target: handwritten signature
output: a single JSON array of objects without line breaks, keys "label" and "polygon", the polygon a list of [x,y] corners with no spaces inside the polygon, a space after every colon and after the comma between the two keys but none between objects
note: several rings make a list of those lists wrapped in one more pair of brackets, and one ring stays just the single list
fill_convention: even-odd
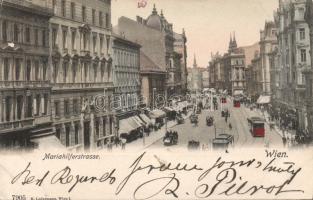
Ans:
[{"label": "handwritten signature", "polygon": [[[276,163],[276,158],[264,163],[255,159],[236,161],[225,161],[221,156],[216,160],[214,164],[206,168],[200,166],[196,164],[176,163],[169,162],[165,163],[149,164],[142,164],[147,162],[148,158],[145,152],[136,158],[128,168],[129,171],[125,177],[120,178],[120,174],[116,168],[107,171],[96,176],[90,176],[72,173],[74,170],[67,166],[60,170],[53,173],[49,170],[45,172],[42,176],[33,175],[31,170],[32,164],[31,162],[11,180],[11,184],[20,184],[24,186],[32,184],[40,187],[44,184],[49,184],[53,185],[58,184],[65,185],[69,185],[68,192],[70,193],[76,188],[78,184],[83,184],[104,183],[112,186],[116,185],[115,196],[119,195],[128,188],[134,188],[134,180],[136,183],[133,195],[133,199],[150,199],[160,195],[169,195],[173,198],[182,198],[183,191],[180,186],[187,181],[179,177],[179,174],[183,173],[196,178],[196,185],[194,189],[194,196],[197,198],[207,198],[214,195],[222,195],[226,196],[239,195],[271,194],[275,196],[285,193],[304,193],[304,191],[298,188],[290,188],[293,181],[300,172],[302,168],[296,167],[295,163],[291,162]],[[284,173],[283,178],[279,184],[258,185],[245,180],[243,176],[239,174],[238,168],[258,170],[258,173],[271,173],[271,175],[276,175]],[[143,178],[139,180],[135,178],[139,176]],[[144,180],[141,184],[137,182]],[[154,177],[149,179],[150,176]]]}]

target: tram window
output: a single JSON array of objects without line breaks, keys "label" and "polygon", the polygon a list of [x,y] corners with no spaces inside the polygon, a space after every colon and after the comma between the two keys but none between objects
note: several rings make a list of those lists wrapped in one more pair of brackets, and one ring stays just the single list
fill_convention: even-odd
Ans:
[{"label": "tram window", "polygon": [[254,124],[254,128],[264,128],[264,124]]}]

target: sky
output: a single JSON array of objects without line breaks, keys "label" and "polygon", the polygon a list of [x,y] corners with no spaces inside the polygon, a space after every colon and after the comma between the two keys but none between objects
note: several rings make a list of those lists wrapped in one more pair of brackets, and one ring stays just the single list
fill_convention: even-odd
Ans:
[{"label": "sky", "polygon": [[265,21],[272,21],[274,12],[278,6],[278,0],[145,0],[148,4],[143,8],[138,8],[137,3],[143,0],[112,0],[112,22],[113,26],[117,25],[118,17],[125,16],[135,20],[137,15],[146,18],[151,14],[154,3],[159,14],[162,8],[165,17],[169,23],[173,23],[174,32],[181,33],[184,27],[187,38],[187,64],[190,68],[193,63],[194,53],[196,56],[197,63],[199,67],[207,67],[211,58],[211,54],[216,52],[225,53],[227,50],[230,37],[230,33],[235,33],[238,46],[247,46],[259,41],[260,35],[260,30],[264,28]]}]

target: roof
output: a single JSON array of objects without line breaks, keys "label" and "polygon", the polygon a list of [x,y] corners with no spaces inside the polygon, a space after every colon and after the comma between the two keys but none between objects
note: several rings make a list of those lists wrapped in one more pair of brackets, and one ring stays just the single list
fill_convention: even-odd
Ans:
[{"label": "roof", "polygon": [[139,48],[141,47],[141,45],[126,38],[125,37],[125,36],[120,35],[114,32],[112,32],[112,37],[113,35],[114,39],[129,45]]},{"label": "roof", "polygon": [[140,51],[140,68],[141,72],[164,73],[165,73],[167,72],[163,70],[159,67],[144,53],[142,52],[144,51]]}]

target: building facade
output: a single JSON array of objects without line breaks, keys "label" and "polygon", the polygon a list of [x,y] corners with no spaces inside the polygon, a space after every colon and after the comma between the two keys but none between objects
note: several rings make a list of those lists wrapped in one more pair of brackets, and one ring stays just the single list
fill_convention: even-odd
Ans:
[{"label": "building facade", "polygon": [[54,15],[50,20],[50,58],[49,62],[51,74],[52,94],[51,96],[52,118],[56,135],[64,146],[71,150],[98,148],[102,147],[115,136],[116,132],[114,113],[110,104],[114,90],[113,83],[112,49],[111,18],[111,4],[110,0],[91,0],[84,2],[77,0],[58,0],[50,1],[32,0],[32,2],[46,7],[53,10]]},{"label": "building facade", "polygon": [[260,78],[259,83],[261,86],[260,90],[257,91],[261,94],[269,95],[271,94],[270,83],[271,82],[270,75],[270,56],[269,56],[272,51],[274,51],[277,46],[277,38],[276,33],[277,35],[277,30],[276,25],[272,22],[265,22],[265,25],[264,30],[260,30],[260,43],[259,41],[260,47],[260,58],[261,64],[259,74],[260,72]]},{"label": "building facade", "polygon": [[305,86],[306,84],[303,72],[310,68],[311,64],[311,60],[309,54],[310,49],[309,28],[307,23],[304,18],[306,1],[304,0],[294,0],[292,1],[280,1],[278,10],[275,14],[275,22],[278,29],[278,51],[277,55],[279,60],[278,72],[280,82],[275,95],[275,104],[285,122],[289,124],[295,132],[299,133],[307,128],[308,124],[305,100]]},{"label": "building facade", "polygon": [[[311,66],[309,66],[307,70],[304,71],[305,78],[306,82],[306,93],[305,91],[306,96],[305,98],[307,113],[307,118],[308,124],[307,131],[311,140],[313,139],[313,64],[311,61]],[[310,57],[312,61],[313,59],[313,50],[312,52],[313,44],[313,5],[312,0],[307,0],[306,3],[306,8],[305,19],[309,26],[310,46]]]},{"label": "building facade", "polygon": [[189,92],[194,93],[202,92],[203,88],[203,81],[202,72],[202,68],[199,68],[197,64],[195,56],[194,57],[194,61],[193,66],[192,68],[188,68],[188,88]]},{"label": "building facade", "polygon": [[0,82],[0,97],[1,101],[0,108],[0,146],[6,148],[29,147],[33,145],[31,139],[36,136],[43,134],[53,134],[50,104],[51,90],[49,64],[49,20],[53,14],[52,10],[41,7],[26,1],[17,2],[10,0],[3,0],[0,6]]},{"label": "building facade", "polygon": [[187,89],[187,78],[188,74],[187,67],[187,47],[186,42],[187,44],[187,38],[185,32],[185,31],[183,28],[182,34],[179,34],[174,32],[174,39],[175,37],[174,46],[174,50],[179,53],[182,57],[180,60],[181,61],[180,65],[181,69],[181,93],[184,94],[186,93]]},{"label": "building facade", "polygon": [[184,83],[184,78],[182,78],[182,74],[186,74],[184,69],[181,65],[185,65],[186,61],[186,39],[184,35],[178,37],[180,41],[176,41],[176,48],[175,45],[175,35],[177,36],[173,30],[173,24],[169,23],[164,16],[162,12],[159,14],[154,6],[152,13],[147,19],[137,16],[137,21],[124,17],[120,17],[118,21],[118,32],[124,34],[126,38],[136,42],[142,46],[141,50],[148,56],[150,60],[158,66],[161,70],[166,71],[166,89],[164,94],[167,98],[168,94],[182,94],[183,87],[182,86]]}]

